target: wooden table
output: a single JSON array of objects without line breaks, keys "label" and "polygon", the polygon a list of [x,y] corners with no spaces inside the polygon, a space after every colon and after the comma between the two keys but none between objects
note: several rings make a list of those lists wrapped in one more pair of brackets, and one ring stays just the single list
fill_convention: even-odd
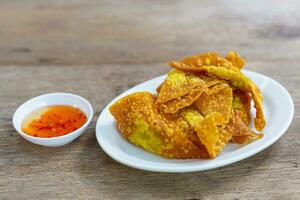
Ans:
[{"label": "wooden table", "polygon": [[[0,1],[0,199],[300,199],[300,118],[299,114],[300,106],[300,10],[300,1],[241,1],[237,0],[229,1],[108,1],[85,0],[71,1],[22,1]],[[284,136],[272,146],[252,157],[232,165],[218,169],[195,173],[175,174],[153,173],[129,168],[114,161],[101,150],[95,138],[95,126],[96,120],[106,103],[118,94],[139,83],[165,73],[169,70],[166,63],[170,60],[211,50],[225,53],[230,50],[235,50],[248,59],[247,68],[267,75],[281,82],[289,91],[294,99],[295,111],[294,121]],[[14,112],[21,103],[30,98],[44,93],[57,91],[72,92],[83,96],[90,100],[96,112],[92,122],[85,134],[70,144],[59,148],[47,148],[29,143],[19,136],[12,126],[11,119]]]}]

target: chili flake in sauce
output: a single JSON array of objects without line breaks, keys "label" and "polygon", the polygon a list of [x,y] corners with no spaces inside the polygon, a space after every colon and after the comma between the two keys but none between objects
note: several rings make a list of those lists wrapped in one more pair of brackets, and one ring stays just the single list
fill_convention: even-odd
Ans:
[{"label": "chili flake in sauce", "polygon": [[60,136],[65,135],[74,131],[78,129],[86,123],[87,119],[86,114],[79,109],[75,107],[71,106],[59,105],[54,105],[56,106],[51,106],[44,108],[38,110],[29,115],[24,121],[22,129],[26,134],[36,137],[48,138]]}]

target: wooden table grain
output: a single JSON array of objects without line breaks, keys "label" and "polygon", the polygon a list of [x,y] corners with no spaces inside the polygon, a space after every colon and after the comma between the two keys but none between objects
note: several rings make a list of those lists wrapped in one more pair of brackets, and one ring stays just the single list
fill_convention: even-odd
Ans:
[{"label": "wooden table grain", "polygon": [[[250,1],[226,0],[182,1],[111,1],[81,0],[73,1],[61,0],[27,1],[5,0],[0,2],[0,199],[300,199],[300,118],[299,114],[300,108],[300,1],[258,0]],[[281,82],[291,92],[295,105],[295,116],[292,124],[284,136],[272,146],[252,157],[226,167],[202,172],[178,174],[154,173],[137,170],[122,165],[114,161],[103,152],[97,143],[95,136],[95,126],[96,120],[106,103],[120,93],[137,84],[162,74],[168,71],[167,62],[181,57],[211,50],[225,53],[230,50],[235,50],[248,59],[247,68],[267,75]],[[11,118],[17,107],[27,99],[44,93],[57,91],[72,92],[83,96],[90,100],[95,111],[92,123],[84,134],[71,144],[57,148],[47,148],[29,143],[19,136],[12,126]]]}]

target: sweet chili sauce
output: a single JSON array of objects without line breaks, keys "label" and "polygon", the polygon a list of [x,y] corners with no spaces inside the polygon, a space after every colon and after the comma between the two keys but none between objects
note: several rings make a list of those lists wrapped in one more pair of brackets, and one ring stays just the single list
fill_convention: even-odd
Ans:
[{"label": "sweet chili sauce", "polygon": [[78,129],[86,123],[87,119],[85,114],[79,109],[75,107],[70,106],[58,105],[54,105],[56,106],[51,106],[39,109],[30,114],[25,119],[22,126],[22,130],[27,134],[36,137],[48,138],[60,136],[65,135],[74,131]]}]

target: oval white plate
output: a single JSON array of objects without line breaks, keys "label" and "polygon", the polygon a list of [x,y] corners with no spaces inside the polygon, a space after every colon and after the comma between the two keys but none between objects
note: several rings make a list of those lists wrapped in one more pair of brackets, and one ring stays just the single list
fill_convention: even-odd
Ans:
[{"label": "oval white plate", "polygon": [[267,120],[267,124],[263,132],[265,134],[263,138],[247,145],[228,144],[225,148],[216,158],[211,160],[199,159],[194,160],[190,159],[186,160],[165,159],[148,152],[128,142],[119,132],[116,127],[115,120],[109,111],[109,107],[120,98],[132,93],[140,91],[148,91],[152,93],[156,93],[155,89],[160,85],[166,76],[161,76],[145,82],[134,87],[121,94],[110,102],[103,110],[97,122],[96,129],[96,136],[99,143],[103,150],[111,157],[115,160],[125,165],[143,170],[161,172],[191,172],[211,169],[231,164],[251,156],[261,151],[271,145],[281,137],[290,125],[294,114],[294,105],[291,97],[285,88],[273,79],[263,75],[245,70],[244,73],[252,79],[258,86],[261,90],[264,96],[264,110]]}]

